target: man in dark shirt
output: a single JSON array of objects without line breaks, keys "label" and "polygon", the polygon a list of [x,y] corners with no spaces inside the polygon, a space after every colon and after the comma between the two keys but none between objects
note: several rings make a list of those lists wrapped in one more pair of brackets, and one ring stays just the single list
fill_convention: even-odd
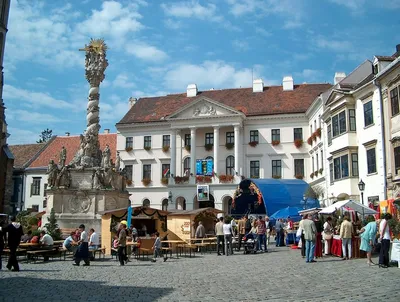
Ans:
[{"label": "man in dark shirt", "polygon": [[283,219],[278,219],[275,225],[276,237],[276,245],[277,247],[282,246],[284,246],[284,226],[282,220]]},{"label": "man in dark shirt", "polygon": [[8,246],[10,250],[10,256],[8,261],[7,268],[14,271],[19,271],[19,266],[17,258],[16,252],[21,240],[21,238],[23,234],[23,229],[21,225],[17,222],[16,221],[16,217],[14,216],[12,217],[11,218],[11,224],[8,225],[3,231],[7,232],[8,235],[7,240]]}]

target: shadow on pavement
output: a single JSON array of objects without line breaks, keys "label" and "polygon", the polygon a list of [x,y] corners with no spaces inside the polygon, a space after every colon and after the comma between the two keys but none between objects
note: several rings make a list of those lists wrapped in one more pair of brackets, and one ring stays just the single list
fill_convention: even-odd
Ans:
[{"label": "shadow on pavement", "polygon": [[75,300],[82,301],[144,301],[154,301],[162,297],[171,293],[174,289],[163,287],[141,287],[129,285],[132,281],[127,277],[127,282],[116,286],[112,285],[108,285],[103,282],[86,280],[81,281],[46,279],[41,278],[21,277],[14,275],[13,278],[8,278],[0,279],[0,293],[1,301],[38,301],[42,300],[49,301],[71,301]]}]

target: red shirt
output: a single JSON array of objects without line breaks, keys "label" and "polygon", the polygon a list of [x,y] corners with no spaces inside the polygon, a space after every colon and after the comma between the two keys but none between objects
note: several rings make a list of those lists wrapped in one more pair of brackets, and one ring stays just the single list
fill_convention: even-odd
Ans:
[{"label": "red shirt", "polygon": [[257,227],[258,225],[257,233],[260,234],[265,234],[266,232],[266,225],[264,220],[260,220],[259,222],[258,220],[258,224]]}]

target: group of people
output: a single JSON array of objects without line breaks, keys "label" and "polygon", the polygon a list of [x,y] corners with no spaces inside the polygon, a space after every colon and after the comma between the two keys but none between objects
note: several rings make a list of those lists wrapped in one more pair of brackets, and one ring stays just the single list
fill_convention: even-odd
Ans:
[{"label": "group of people", "polygon": [[[375,248],[380,247],[379,266],[385,268],[389,266],[390,231],[390,227],[388,222],[391,218],[391,214],[385,214],[383,218],[370,222],[359,230],[357,230],[357,225],[353,224],[348,215],[344,215],[343,220],[337,227],[340,238],[342,242],[342,260],[350,260],[352,257],[352,240],[354,236],[359,235],[361,240],[360,245],[360,250],[367,253],[367,265],[375,265],[372,261],[372,253]],[[327,255],[331,254],[331,247],[333,236],[335,229],[333,226],[331,217],[327,218],[324,224],[315,216],[308,214],[303,217],[299,224],[298,235],[301,234],[302,248],[301,252],[307,263],[311,263],[316,262],[316,258],[321,257],[323,252]],[[324,244],[324,249],[322,246],[322,241]]]}]

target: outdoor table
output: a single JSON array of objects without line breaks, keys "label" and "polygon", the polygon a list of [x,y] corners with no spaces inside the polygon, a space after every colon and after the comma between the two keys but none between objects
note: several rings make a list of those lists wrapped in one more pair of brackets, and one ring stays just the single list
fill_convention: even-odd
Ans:
[{"label": "outdoor table", "polygon": [[26,248],[39,247],[40,245],[40,243],[20,243],[19,246],[21,248]]},{"label": "outdoor table", "polygon": [[[338,257],[342,257],[342,242],[341,238],[337,235],[336,235],[332,237],[331,248],[331,254],[334,255]],[[356,237],[352,238],[352,253],[351,257],[354,258],[365,258],[366,256],[365,252],[364,251],[360,251],[360,239],[359,237]]]},{"label": "outdoor table", "polygon": [[140,244],[137,242],[128,242],[127,241],[126,246],[137,246]]},{"label": "outdoor table", "polygon": [[175,244],[175,247],[177,258],[179,258],[178,255],[178,248],[181,243],[182,245],[186,244],[186,242],[182,240],[162,240],[161,243],[173,244],[171,245]]}]

